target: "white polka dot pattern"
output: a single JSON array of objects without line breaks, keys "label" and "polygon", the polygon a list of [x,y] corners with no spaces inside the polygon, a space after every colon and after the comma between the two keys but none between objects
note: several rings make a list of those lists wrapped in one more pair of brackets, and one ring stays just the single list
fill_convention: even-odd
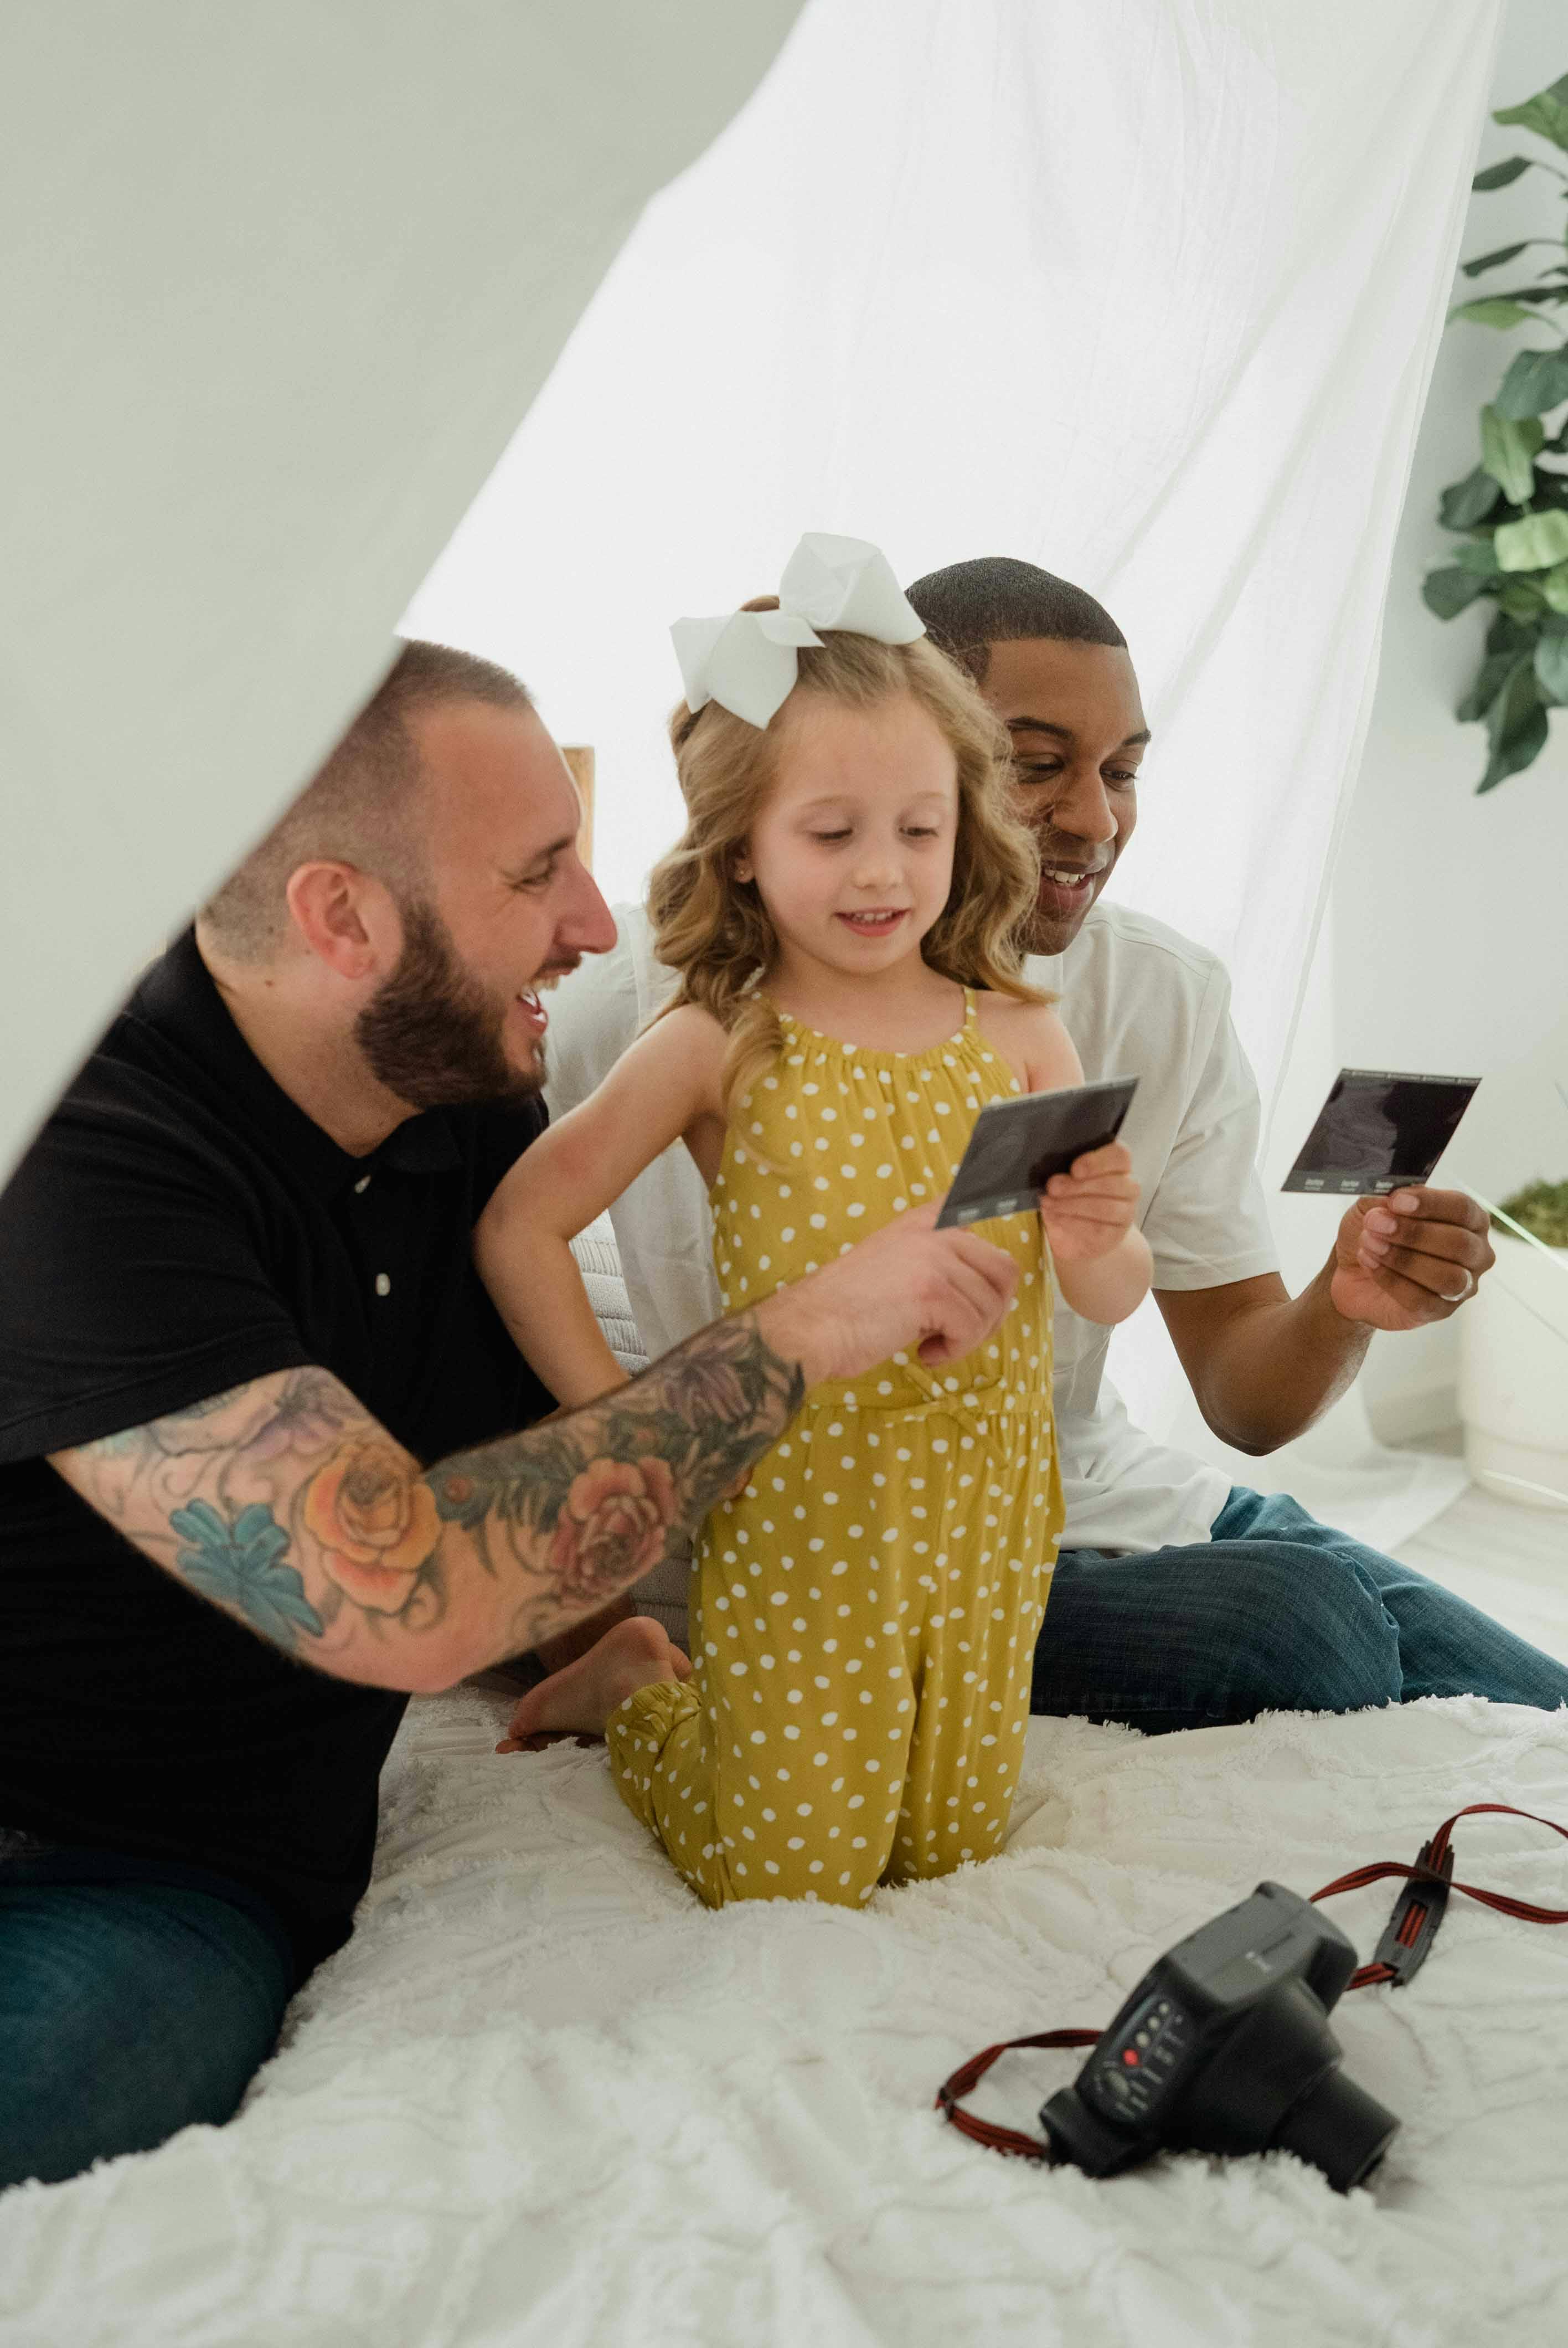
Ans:
[{"label": "white polka dot pattern", "polygon": [[[860,1905],[880,1883],[943,1874],[1000,1846],[1017,1780],[1032,1663],[1063,1514],[1050,1413],[1051,1286],[1039,1220],[1019,1216],[985,1226],[985,1236],[1016,1254],[1022,1269],[1019,1299],[993,1343],[937,1373],[904,1354],[857,1380],[815,1391],[743,1491],[711,1516],[695,1555],[692,1683],[643,1689],[612,1718],[608,1744],[619,1789],[706,1902],[785,1896]],[[731,1135],[713,1192],[715,1266],[728,1303],[760,1298],[950,1181],[980,1103],[1020,1087],[980,1035],[969,999],[962,1034],[922,1055],[872,1054],[784,1022],[787,1047],[774,1073],[753,1090],[744,1148]],[[822,1121],[856,1123],[866,1158],[811,1179],[815,1208],[801,1216],[791,1202],[791,1133],[815,1143]]]}]

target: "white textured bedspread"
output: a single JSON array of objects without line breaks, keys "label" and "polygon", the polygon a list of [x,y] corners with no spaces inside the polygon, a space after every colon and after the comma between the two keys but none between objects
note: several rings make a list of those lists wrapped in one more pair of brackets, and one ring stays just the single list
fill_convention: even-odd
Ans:
[{"label": "white textured bedspread", "polygon": [[[1431,1960],[1412,1987],[1354,1993],[1337,2013],[1348,2068],[1405,2121],[1373,2188],[1342,2199],[1293,2159],[1168,2160],[1110,2184],[995,2157],[960,2138],[930,2108],[938,2079],[986,2042],[1064,2023],[1102,2023],[1156,1953],[1270,1874],[1306,1892],[1358,1860],[1413,1853],[1447,1812],[1489,1797],[1568,1820],[1568,1719],[1465,1700],[1152,1740],[1079,1724],[1039,1723],[1007,1854],[939,1883],[880,1894],[866,1912],[752,1904],[712,1916],[698,1907],[613,1795],[600,1748],[496,1759],[489,1750],[504,1705],[469,1692],[416,1705],[387,1769],[380,1865],[353,1942],[311,1982],[241,2116],[58,2188],[23,2188],[0,2200],[0,2341],[39,2348],[231,2343],[408,2348],[656,2348],[656,2343],[1380,2343],[1568,2342],[1568,1931],[1521,1924],[1456,1899]],[[1519,1819],[1484,1819],[1459,1829],[1459,1874],[1552,1906],[1568,1905],[1565,1846]],[[981,2107],[1023,2127],[1076,2057],[1008,2056]],[[1392,1896],[1383,1886],[1332,1906],[1367,1955]]]}]

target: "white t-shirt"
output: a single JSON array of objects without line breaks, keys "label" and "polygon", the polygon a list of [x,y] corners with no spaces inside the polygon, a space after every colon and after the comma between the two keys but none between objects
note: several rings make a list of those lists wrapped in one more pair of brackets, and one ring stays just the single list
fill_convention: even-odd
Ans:
[{"label": "white t-shirt", "polygon": [[[1122,1131],[1142,1189],[1139,1220],[1153,1252],[1155,1289],[1189,1290],[1231,1283],[1276,1270],[1278,1262],[1255,1166],[1260,1115],[1255,1084],[1229,1018],[1229,978],[1214,955],[1149,917],[1102,901],[1063,956],[1031,960],[1028,976],[1061,995],[1060,1010],[1089,1079],[1136,1076],[1140,1086]],[[1067,1515],[1061,1548],[1131,1551],[1204,1541],[1230,1488],[1227,1477],[1187,1455],[1158,1446],[1133,1426],[1104,1372],[1111,1331],[1081,1319],[1058,1300],[1054,1395]],[[683,1144],[673,1145],[610,1208],[633,1312],[651,1356],[663,1352],[721,1313],[704,1185]],[[558,1116],[587,1096],[673,989],[673,975],[651,957],[650,925],[642,907],[616,907],[619,942],[608,955],[591,957],[550,999],[548,1102]]]}]

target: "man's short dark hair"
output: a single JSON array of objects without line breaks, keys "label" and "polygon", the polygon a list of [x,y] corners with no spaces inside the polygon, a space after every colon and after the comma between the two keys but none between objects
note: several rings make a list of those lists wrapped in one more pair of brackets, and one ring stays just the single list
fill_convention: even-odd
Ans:
[{"label": "man's short dark hair", "polygon": [[908,599],[935,643],[983,684],[991,647],[998,643],[1041,639],[1125,647],[1125,637],[1103,607],[1084,590],[1025,561],[1004,557],[984,557],[952,565],[926,575],[907,589]]},{"label": "man's short dark hair", "polygon": [[374,873],[404,897],[418,890],[424,868],[424,846],[409,809],[420,767],[408,721],[420,710],[453,702],[476,701],[503,709],[528,710],[534,705],[526,686],[506,668],[466,652],[422,640],[407,640],[385,677],[310,783],[203,910],[203,920],[219,948],[242,962],[266,962],[276,949],[287,929],[286,887],[291,874],[302,863],[321,859],[344,861]]}]

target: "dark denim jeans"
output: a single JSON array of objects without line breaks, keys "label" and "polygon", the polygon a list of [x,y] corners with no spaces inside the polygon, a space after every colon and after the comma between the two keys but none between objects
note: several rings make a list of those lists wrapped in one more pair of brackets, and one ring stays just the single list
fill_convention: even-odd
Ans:
[{"label": "dark denim jeans", "polygon": [[1568,1702],[1568,1670],[1429,1579],[1312,1519],[1296,1501],[1237,1487],[1214,1523],[1210,1542],[1119,1557],[1085,1550],[1061,1553],[1035,1660],[1031,1707],[1035,1714],[1087,1716],[1158,1733],[1245,1721],[1267,1709],[1341,1712],[1427,1696],[1467,1694],[1548,1710]]},{"label": "dark denim jeans", "polygon": [[192,2122],[223,2123],[237,2107],[252,2075],[272,2052],[297,1974],[281,1921],[245,1889],[192,1869],[131,1861],[113,1855],[45,1849],[0,1862],[0,2188],[32,2178],[53,2183],[76,2175],[101,2157],[150,2148]]}]

